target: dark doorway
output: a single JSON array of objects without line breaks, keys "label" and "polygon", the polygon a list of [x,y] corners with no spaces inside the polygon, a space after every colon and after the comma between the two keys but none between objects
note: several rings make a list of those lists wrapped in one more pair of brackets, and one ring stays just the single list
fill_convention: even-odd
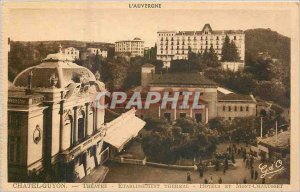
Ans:
[{"label": "dark doorway", "polygon": [[164,118],[167,119],[168,122],[171,122],[171,113],[164,113]]},{"label": "dark doorway", "polygon": [[180,118],[186,118],[186,113],[180,113]]},{"label": "dark doorway", "polygon": [[201,113],[197,113],[196,112],[195,117],[197,123],[201,123],[202,121],[202,114]]},{"label": "dark doorway", "polygon": [[84,128],[84,118],[82,117],[78,119],[78,141],[81,142],[84,138],[85,129]]}]

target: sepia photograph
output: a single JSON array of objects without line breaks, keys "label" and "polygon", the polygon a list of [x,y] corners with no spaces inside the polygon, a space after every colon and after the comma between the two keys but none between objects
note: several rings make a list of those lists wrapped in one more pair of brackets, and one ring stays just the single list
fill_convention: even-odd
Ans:
[{"label": "sepia photograph", "polygon": [[289,186],[300,187],[291,181],[298,178],[299,150],[299,126],[297,114],[299,114],[299,32],[298,28],[299,4],[295,2],[266,2],[262,3],[206,2],[91,2],[2,3],[2,24],[5,30],[2,35],[2,87],[1,166],[5,168],[1,180],[13,189],[24,190],[29,188],[66,190],[70,183],[73,188],[105,190],[181,190],[211,188],[215,190],[223,187],[255,191],[261,188],[277,191]]}]

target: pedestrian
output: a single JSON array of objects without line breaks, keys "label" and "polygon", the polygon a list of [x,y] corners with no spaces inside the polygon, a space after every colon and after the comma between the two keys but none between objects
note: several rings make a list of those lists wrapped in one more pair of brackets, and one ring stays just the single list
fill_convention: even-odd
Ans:
[{"label": "pedestrian", "polygon": [[262,184],[265,184],[265,178],[262,178]]},{"label": "pedestrian", "polygon": [[223,173],[225,176],[226,172],[226,168],[224,164],[223,169]]},{"label": "pedestrian", "polygon": [[222,178],[220,176],[218,182],[220,184],[222,184]]},{"label": "pedestrian", "polygon": [[233,144],[235,154],[236,152],[237,154],[237,148],[235,144]]},{"label": "pedestrian", "polygon": [[247,161],[246,160],[246,154],[247,153],[243,152],[243,162]]},{"label": "pedestrian", "polygon": [[254,169],[255,168],[251,167],[251,179],[254,179]]},{"label": "pedestrian", "polygon": [[249,166],[249,159],[247,157],[246,162],[246,168],[250,167]]},{"label": "pedestrian", "polygon": [[233,155],[232,153],[231,159],[232,163],[235,163],[234,153]]},{"label": "pedestrian", "polygon": [[187,181],[190,182],[191,182],[191,176],[190,172],[187,172]]},{"label": "pedestrian", "polygon": [[205,185],[206,184],[208,184],[208,181],[206,177],[204,180]]},{"label": "pedestrian", "polygon": [[237,152],[239,156],[240,153],[240,149],[239,148]]},{"label": "pedestrian", "polygon": [[250,167],[253,167],[254,161],[254,157],[252,155],[250,158]]},{"label": "pedestrian", "polygon": [[246,184],[247,184],[247,180],[248,179],[244,178],[243,183]]},{"label": "pedestrian", "polygon": [[208,182],[209,184],[213,184],[213,180],[212,176],[211,176]]},{"label": "pedestrian", "polygon": [[219,171],[220,163],[221,162],[217,159],[216,158],[215,166],[215,170],[218,171]]},{"label": "pedestrian", "polygon": [[228,168],[228,160],[226,156],[224,164],[226,171]]},{"label": "pedestrian", "polygon": [[255,170],[254,174],[254,178],[256,181],[258,177],[258,173],[257,170]]},{"label": "pedestrian", "polygon": [[194,171],[197,171],[198,169],[196,164],[194,164]]},{"label": "pedestrian", "polygon": [[199,169],[199,176],[202,177],[203,177],[203,174],[204,170],[202,166],[200,166]]}]

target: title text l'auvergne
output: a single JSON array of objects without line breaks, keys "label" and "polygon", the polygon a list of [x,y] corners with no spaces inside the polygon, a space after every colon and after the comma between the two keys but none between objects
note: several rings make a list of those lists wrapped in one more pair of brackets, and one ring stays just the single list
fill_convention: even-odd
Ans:
[{"label": "title text l'auvergne", "polygon": [[142,9],[154,9],[161,8],[161,4],[149,3],[130,3],[129,6],[129,8]]}]

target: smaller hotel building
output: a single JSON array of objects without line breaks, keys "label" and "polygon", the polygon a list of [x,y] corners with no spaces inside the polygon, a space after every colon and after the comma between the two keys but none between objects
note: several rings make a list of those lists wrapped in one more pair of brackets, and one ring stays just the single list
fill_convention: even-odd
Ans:
[{"label": "smaller hotel building", "polygon": [[103,58],[107,58],[107,55],[108,53],[106,48],[93,48],[89,47],[91,48],[87,48],[87,51],[88,55],[97,55],[97,54],[101,56]]},{"label": "smaller hotel building", "polygon": [[69,56],[74,60],[80,59],[79,58],[80,51],[77,49],[73,47],[70,47],[62,49],[62,53],[64,53],[64,54]]},{"label": "smaller hotel building", "polygon": [[144,41],[137,37],[132,40],[124,40],[115,42],[115,49],[116,55],[120,54],[121,53],[126,53],[130,54],[130,57],[142,56],[143,58],[144,54]]}]

